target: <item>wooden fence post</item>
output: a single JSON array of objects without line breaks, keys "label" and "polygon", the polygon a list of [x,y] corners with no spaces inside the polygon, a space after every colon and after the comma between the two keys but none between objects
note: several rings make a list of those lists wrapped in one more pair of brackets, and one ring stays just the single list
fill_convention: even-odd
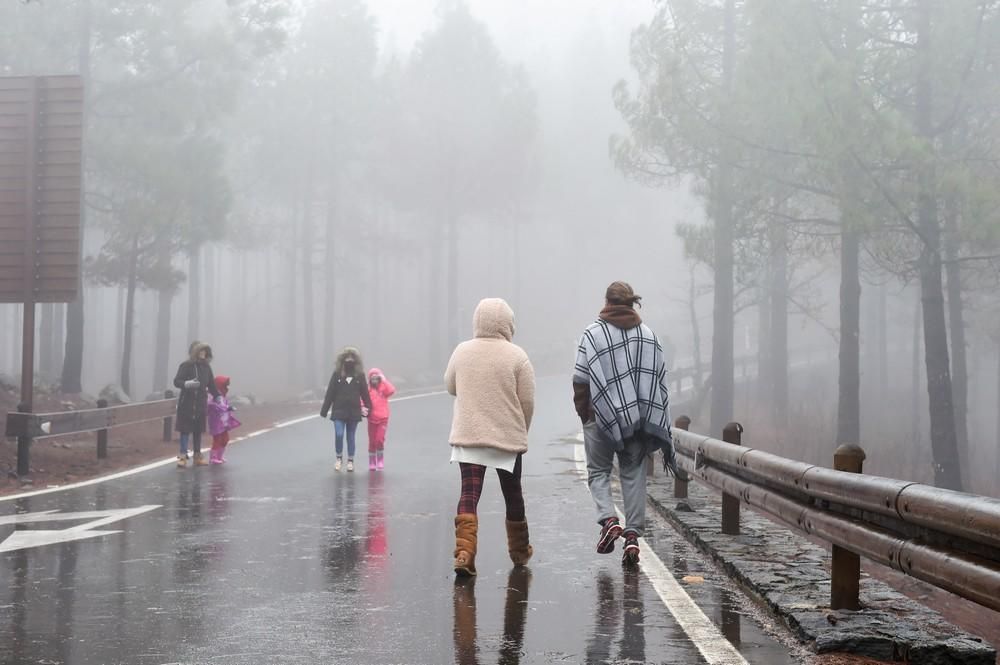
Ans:
[{"label": "wooden fence post", "polygon": [[[740,535],[740,498],[723,493],[722,500],[722,533],[728,535]],[[743,429],[742,425],[736,422],[731,422],[723,429],[723,442],[741,445]]]},{"label": "wooden fence post", "polygon": [[[674,498],[680,499],[684,499],[688,498],[688,476],[685,472],[682,479],[680,476],[682,474],[676,474],[673,481],[674,487]],[[674,429],[684,430],[688,430],[692,421],[687,415],[682,415],[675,420],[674,425]]]},{"label": "wooden fence post", "polygon": [[[860,577],[860,557],[851,551],[833,544],[832,549],[831,582],[831,609],[861,610],[859,597]],[[834,456],[834,470],[863,474],[863,465],[866,455],[863,449],[853,444],[845,444],[838,447]]]},{"label": "wooden fence post", "polygon": [[[166,416],[163,421],[163,441],[170,441],[172,438],[173,420],[173,416]],[[172,399],[174,396],[174,392],[168,389],[164,393],[164,399]]]}]

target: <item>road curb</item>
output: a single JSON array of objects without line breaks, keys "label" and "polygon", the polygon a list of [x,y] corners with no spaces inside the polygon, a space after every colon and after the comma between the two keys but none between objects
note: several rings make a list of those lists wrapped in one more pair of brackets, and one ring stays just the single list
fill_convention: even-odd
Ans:
[{"label": "road curb", "polygon": [[748,510],[742,511],[741,536],[725,536],[720,532],[721,496],[696,483],[690,483],[688,500],[673,499],[672,481],[665,478],[649,479],[648,494],[651,505],[689,541],[717,563],[754,598],[788,626],[796,637],[818,653],[848,653],[891,662],[910,662],[925,665],[996,665],[997,652],[994,648],[946,621],[940,614],[900,594],[884,583],[863,574],[861,585],[862,611],[832,611],[829,606],[829,552],[794,533]]}]

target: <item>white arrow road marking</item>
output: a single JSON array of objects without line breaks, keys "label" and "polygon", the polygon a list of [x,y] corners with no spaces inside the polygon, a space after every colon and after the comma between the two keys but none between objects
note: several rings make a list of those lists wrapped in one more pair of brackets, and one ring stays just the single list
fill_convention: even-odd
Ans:
[{"label": "white arrow road marking", "polygon": [[63,521],[90,520],[82,524],[59,530],[17,530],[0,544],[0,552],[8,552],[64,542],[75,541],[122,532],[118,530],[96,530],[97,528],[157,509],[161,505],[147,505],[135,508],[99,511],[89,511],[65,513],[46,511],[5,516],[0,516],[0,526]]}]

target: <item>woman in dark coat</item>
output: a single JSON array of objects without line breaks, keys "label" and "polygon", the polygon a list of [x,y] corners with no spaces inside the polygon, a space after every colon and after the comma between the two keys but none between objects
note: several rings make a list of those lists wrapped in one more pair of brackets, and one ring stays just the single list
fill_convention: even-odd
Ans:
[{"label": "woman in dark coat", "polygon": [[180,434],[180,449],[176,464],[183,469],[187,464],[188,442],[193,438],[194,465],[208,465],[207,461],[201,453],[201,435],[205,431],[207,394],[211,393],[214,398],[218,398],[220,394],[215,384],[214,375],[211,368],[212,353],[210,345],[194,341],[189,348],[189,359],[181,363],[174,380],[174,386],[180,391],[175,418],[175,428]]},{"label": "woman in dark coat", "polygon": [[353,461],[356,444],[356,429],[362,418],[367,416],[372,406],[366,377],[359,350],[352,347],[346,347],[337,356],[335,369],[328,386],[320,416],[326,419],[328,412],[335,425],[336,459],[335,470],[339,471],[342,466],[343,442],[346,433],[348,448],[347,472],[355,470]]}]

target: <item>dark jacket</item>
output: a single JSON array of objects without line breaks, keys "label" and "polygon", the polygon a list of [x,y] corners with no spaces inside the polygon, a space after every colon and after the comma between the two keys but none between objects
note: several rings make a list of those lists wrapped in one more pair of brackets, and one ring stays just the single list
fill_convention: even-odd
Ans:
[{"label": "dark jacket", "polygon": [[[191,358],[181,363],[174,380],[174,385],[179,391],[175,422],[176,431],[187,434],[205,432],[207,396],[210,392],[214,398],[220,394],[215,384],[214,374],[208,361],[197,358],[201,350],[207,350],[211,354],[210,346],[203,344],[192,346]],[[193,389],[184,388],[185,382],[193,379],[199,381],[200,387]]]},{"label": "dark jacket", "polygon": [[[325,419],[329,413],[330,420],[338,420],[351,423],[356,423],[362,421],[362,414],[361,407],[362,403],[370,412],[372,405],[367,380],[361,363],[360,354],[355,349],[349,347],[338,355],[335,369],[328,385],[323,405],[320,414]],[[345,362],[348,357],[353,357],[355,362],[353,375],[347,376],[344,370]]]}]

